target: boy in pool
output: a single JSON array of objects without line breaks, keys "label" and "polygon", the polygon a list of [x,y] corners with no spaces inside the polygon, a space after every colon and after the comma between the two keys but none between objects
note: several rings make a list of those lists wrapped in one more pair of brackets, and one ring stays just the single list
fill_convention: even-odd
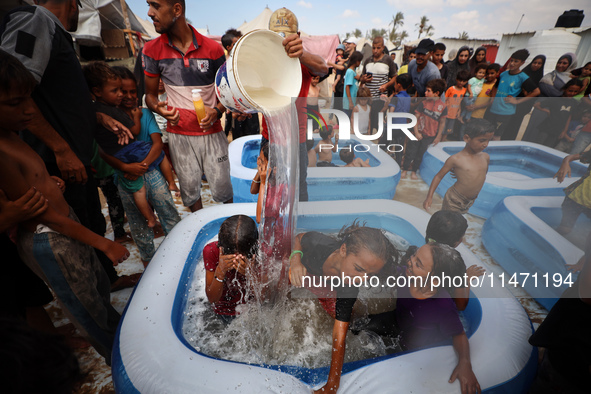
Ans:
[{"label": "boy in pool", "polygon": [[74,324],[105,359],[106,363],[110,365],[111,350],[120,315],[110,304],[110,282],[92,247],[100,250],[116,265],[129,257],[129,253],[125,247],[98,235],[80,224],[74,212],[65,200],[57,183],[49,174],[42,160],[17,134],[28,126],[33,117],[34,109],[31,94],[36,84],[35,79],[17,59],[0,50],[0,117],[3,121],[0,127],[0,187],[11,201],[17,200],[33,187],[44,195],[49,207],[43,213],[19,224],[17,244],[21,258],[33,272],[51,286]]},{"label": "boy in pool", "polygon": [[463,150],[447,159],[443,167],[435,176],[431,184],[426,198],[423,204],[424,209],[428,211],[431,207],[433,194],[443,178],[451,170],[457,179],[456,183],[449,188],[445,195],[442,206],[442,210],[450,210],[465,214],[473,204],[484,184],[490,161],[489,155],[483,151],[494,136],[494,128],[487,120],[474,119],[468,122],[464,138],[466,144]]},{"label": "boy in pool", "polygon": [[[467,221],[463,215],[457,212],[445,210],[440,210],[432,215],[427,225],[425,243],[434,242],[438,242],[456,248],[461,244],[468,226]],[[470,289],[470,278],[482,276],[485,272],[483,268],[474,264],[466,269],[467,281],[467,287],[458,287],[453,290],[452,296],[458,310],[462,311],[466,309],[469,301]]]},{"label": "boy in pool", "polygon": [[369,158],[364,161],[360,158],[356,158],[351,146],[348,148],[340,149],[339,156],[342,161],[346,163],[345,167],[370,167],[369,162]]},{"label": "boy in pool", "polygon": [[[314,148],[315,151],[318,155],[317,167],[331,167],[336,166],[332,162],[332,152],[337,152],[338,140],[338,134],[335,135],[332,125],[328,125],[328,127],[320,127],[319,133],[322,139]],[[334,136],[334,145],[332,140]]]}]

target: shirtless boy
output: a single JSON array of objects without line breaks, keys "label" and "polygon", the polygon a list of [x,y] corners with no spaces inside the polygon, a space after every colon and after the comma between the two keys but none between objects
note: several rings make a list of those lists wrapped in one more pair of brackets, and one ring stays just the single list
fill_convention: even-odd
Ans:
[{"label": "shirtless boy", "polygon": [[456,183],[449,188],[445,195],[442,206],[442,210],[450,210],[465,214],[473,204],[484,184],[490,161],[489,155],[483,151],[494,136],[494,127],[488,121],[481,119],[472,119],[467,125],[464,141],[466,142],[464,149],[448,158],[441,170],[435,176],[431,184],[426,198],[423,204],[424,209],[428,211],[431,207],[433,195],[440,182],[448,172],[452,171],[457,179]]},{"label": "shirtless boy", "polygon": [[58,182],[50,177],[41,158],[16,133],[26,128],[33,116],[33,102],[30,96],[36,81],[17,59],[0,50],[0,118],[4,120],[0,126],[0,187],[11,201],[17,200],[32,187],[41,192],[48,202],[48,208],[38,216],[20,223],[17,244],[22,259],[35,273],[51,286],[58,298],[77,327],[109,364],[112,344],[120,316],[110,304],[110,285],[109,280],[92,247],[102,250],[116,266],[130,255],[125,247],[98,235],[81,225],[63,197]]},{"label": "shirtless boy", "polygon": [[346,148],[342,148],[339,153],[339,158],[347,164],[343,167],[371,167],[369,163],[369,158],[364,161],[363,159],[356,157],[352,147],[349,145],[349,149]]},{"label": "shirtless boy", "polygon": [[[337,152],[338,140],[338,134],[335,135],[332,125],[327,125],[329,126],[320,128],[319,133],[322,139],[319,144],[316,145],[314,149],[318,155],[318,159],[317,166],[320,167],[335,166],[332,162],[332,152]],[[332,140],[333,136],[335,138],[334,145]]]}]

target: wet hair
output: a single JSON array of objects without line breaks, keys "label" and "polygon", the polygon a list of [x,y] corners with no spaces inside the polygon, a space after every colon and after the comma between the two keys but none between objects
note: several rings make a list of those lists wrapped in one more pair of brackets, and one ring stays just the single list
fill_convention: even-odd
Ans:
[{"label": "wet hair", "polygon": [[523,61],[524,62],[526,61],[529,56],[529,51],[526,49],[522,49],[515,51],[511,56],[511,58]]},{"label": "wet hair", "polygon": [[331,134],[333,131],[333,127],[332,125],[328,125],[325,129],[325,127],[321,127],[319,131],[320,136],[323,140],[328,139]]},{"label": "wet hair", "polygon": [[[430,246],[433,260],[433,267],[429,277],[436,277],[440,279],[442,288],[452,295],[454,290],[453,283],[453,278],[463,276],[467,270],[463,259],[461,255],[457,250],[450,246],[439,242],[431,242],[427,244]],[[444,275],[452,278],[452,283],[443,280]]]},{"label": "wet hair", "polygon": [[6,52],[0,49],[0,94],[9,94],[12,92],[18,91],[24,93],[31,93],[35,87],[37,83],[33,76],[18,59]]},{"label": "wet hair", "polygon": [[83,72],[88,86],[91,92],[93,88],[101,88],[110,80],[114,80],[120,78],[106,62],[102,61],[92,61],[83,67]]},{"label": "wet hair", "polygon": [[72,393],[76,383],[82,377],[78,361],[73,351],[66,343],[64,337],[32,328],[23,321],[17,318],[1,317],[0,322],[0,334],[3,343],[0,351],[1,357],[0,367],[4,376],[11,378],[3,380],[3,386],[6,393]]},{"label": "wet hair", "polygon": [[361,86],[358,90],[357,95],[358,99],[359,97],[364,98],[369,98],[371,97],[371,93],[369,89],[365,86]]},{"label": "wet hair", "polygon": [[432,215],[427,226],[425,241],[427,242],[439,242],[454,247],[461,241],[464,236],[468,226],[467,221],[463,215],[457,212],[448,210],[440,210]]},{"label": "wet hair", "polygon": [[265,142],[261,144],[260,151],[261,153],[262,151],[263,155],[268,162],[269,158],[269,142]]},{"label": "wet hair", "polygon": [[221,247],[224,254],[241,254],[249,258],[255,255],[257,251],[258,232],[256,222],[248,216],[244,215],[235,215],[226,219],[221,225],[218,237],[218,246]]},{"label": "wet hair", "polygon": [[412,84],[412,78],[410,74],[408,73],[404,73],[406,74],[398,75],[396,78],[396,83],[400,84],[404,90],[407,90]]},{"label": "wet hair", "polygon": [[355,154],[350,144],[348,147],[345,147],[339,151],[339,158],[344,162],[349,165],[355,158]]},{"label": "wet hair", "polygon": [[356,220],[349,226],[344,226],[339,232],[337,237],[340,242],[346,245],[347,256],[349,253],[357,254],[363,249],[369,250],[372,254],[381,259],[384,260],[385,264],[380,273],[384,275],[392,273],[399,260],[399,252],[385,235],[384,230],[366,226]]},{"label": "wet hair", "polygon": [[446,47],[445,44],[441,43],[436,43],[433,48],[433,52],[439,50],[441,50],[446,51]]},{"label": "wet hair", "polygon": [[561,89],[563,92],[567,90],[569,87],[573,86],[577,86],[581,88],[583,87],[583,81],[577,78],[572,78],[574,79],[570,79]]},{"label": "wet hair", "polygon": [[467,123],[465,131],[465,135],[468,135],[471,139],[490,133],[492,133],[496,130],[492,123],[484,119],[472,118]]},{"label": "wet hair", "polygon": [[483,70],[487,71],[488,65],[486,63],[478,63],[474,69],[474,76],[478,71]]},{"label": "wet hair", "polygon": [[133,80],[136,85],[137,85],[137,80],[133,72],[126,67],[122,66],[113,66],[111,68],[119,78],[124,79],[128,79]]},{"label": "wet hair", "polygon": [[348,64],[351,65],[352,65],[356,63],[357,62],[361,62],[363,58],[363,54],[361,52],[357,51],[356,51],[349,57]]},{"label": "wet hair", "polygon": [[425,88],[430,88],[433,93],[438,93],[438,95],[440,95],[444,92],[446,87],[446,83],[445,80],[441,79],[434,79],[427,82]]},{"label": "wet hair", "polygon": [[456,76],[456,80],[464,81],[468,81],[470,78],[470,71],[466,69],[461,69],[463,70],[459,70]]}]

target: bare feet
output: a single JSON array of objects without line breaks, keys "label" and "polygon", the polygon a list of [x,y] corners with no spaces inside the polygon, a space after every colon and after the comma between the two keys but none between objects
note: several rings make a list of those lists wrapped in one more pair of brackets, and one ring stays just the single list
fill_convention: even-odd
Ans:
[{"label": "bare feet", "polygon": [[401,179],[406,179],[407,177],[407,171],[405,170],[404,169],[401,173]]},{"label": "bare feet", "polygon": [[166,236],[165,235],[164,231],[160,222],[156,221],[156,225],[153,227],[154,237],[157,238],[164,236]]},{"label": "bare feet", "polygon": [[127,232],[121,237],[117,237],[113,240],[116,242],[121,243],[133,242],[133,240],[129,233]]},{"label": "bare feet", "polygon": [[411,172],[411,174],[410,178],[413,180],[418,180],[418,176],[417,176],[416,172],[412,171],[414,172]]},{"label": "bare feet", "polygon": [[120,276],[111,286],[110,292],[113,292],[121,290],[126,288],[133,287],[137,284],[141,277],[142,273],[136,273],[136,274]]}]

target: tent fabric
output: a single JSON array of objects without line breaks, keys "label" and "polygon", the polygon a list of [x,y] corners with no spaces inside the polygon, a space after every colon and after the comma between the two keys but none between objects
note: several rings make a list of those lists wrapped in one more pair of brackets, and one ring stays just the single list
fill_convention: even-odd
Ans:
[{"label": "tent fabric", "polygon": [[[102,44],[101,34],[101,30],[118,29],[126,29],[120,0],[81,0],[83,6],[80,9],[78,29],[72,34],[81,45],[94,46],[98,46]],[[145,21],[141,22],[136,16],[131,9],[127,5],[127,11],[130,24],[132,30],[137,31],[149,37],[157,37],[158,35],[153,28]]]}]

